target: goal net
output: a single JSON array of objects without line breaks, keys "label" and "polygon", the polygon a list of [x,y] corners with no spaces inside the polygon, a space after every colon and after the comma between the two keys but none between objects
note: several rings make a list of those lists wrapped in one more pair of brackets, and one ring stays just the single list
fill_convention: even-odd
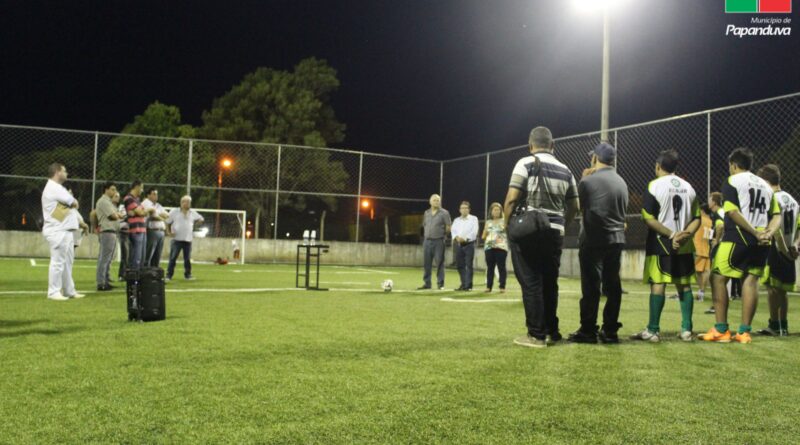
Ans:
[{"label": "goal net", "polygon": [[[203,217],[204,222],[195,226],[194,239],[208,239],[205,243],[213,250],[214,256],[234,263],[245,264],[245,245],[247,226],[246,211],[240,210],[227,210],[191,208]],[[166,212],[170,212],[174,207],[165,207]]]}]

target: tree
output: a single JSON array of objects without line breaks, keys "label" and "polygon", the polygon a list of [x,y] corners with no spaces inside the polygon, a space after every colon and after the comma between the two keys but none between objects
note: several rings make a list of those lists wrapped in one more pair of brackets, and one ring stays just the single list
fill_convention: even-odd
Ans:
[{"label": "tree", "polygon": [[[245,76],[243,80],[224,95],[214,100],[211,109],[203,113],[203,125],[198,132],[202,137],[210,139],[259,142],[319,147],[343,141],[345,126],[337,121],[329,97],[340,86],[335,71],[325,61],[309,58],[298,63],[292,72],[283,71],[262,67]],[[303,195],[290,194],[295,191],[333,193],[344,191],[349,176],[340,161],[332,161],[327,151],[289,147],[282,150],[281,157],[280,206],[300,211],[306,208],[308,201]],[[237,147],[236,153],[229,153],[235,157],[236,170],[229,181],[237,187],[272,191],[276,188],[277,147]],[[250,192],[241,194],[238,199],[239,205],[250,211],[254,211],[257,229],[262,219],[272,220],[275,205],[273,193]],[[328,208],[335,209],[337,200],[331,197],[320,197]],[[256,230],[256,236],[260,235],[261,230]]]},{"label": "tree", "polygon": [[[111,180],[120,182],[120,193],[124,193],[127,186],[133,179],[140,179],[146,184],[165,184],[159,186],[160,200],[167,205],[177,206],[181,195],[186,191],[189,140],[185,140],[195,136],[195,129],[189,125],[182,124],[180,112],[177,107],[154,102],[148,106],[144,112],[123,128],[122,134],[163,137],[172,139],[148,138],[136,136],[119,136],[112,138],[98,161],[98,180]],[[192,154],[193,181],[204,182],[213,181],[213,174],[206,166],[215,164],[215,156],[212,148],[207,144],[194,143]],[[212,204],[214,196],[213,191],[193,192],[193,206],[202,207]]]}]

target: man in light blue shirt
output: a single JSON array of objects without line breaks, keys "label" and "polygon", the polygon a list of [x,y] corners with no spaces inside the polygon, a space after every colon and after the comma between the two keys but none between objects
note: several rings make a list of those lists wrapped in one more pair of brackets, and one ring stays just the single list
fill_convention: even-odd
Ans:
[{"label": "man in light blue shirt", "polygon": [[479,229],[479,223],[477,217],[470,214],[470,203],[467,201],[463,201],[460,205],[460,216],[454,219],[452,223],[451,230],[452,237],[455,248],[456,262],[460,277],[461,284],[457,291],[472,291],[473,268],[473,264],[475,245]]}]

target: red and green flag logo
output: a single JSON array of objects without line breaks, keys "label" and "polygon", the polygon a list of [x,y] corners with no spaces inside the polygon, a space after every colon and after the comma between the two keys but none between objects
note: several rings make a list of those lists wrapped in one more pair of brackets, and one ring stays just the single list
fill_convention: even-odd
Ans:
[{"label": "red and green flag logo", "polygon": [[792,0],[725,0],[725,13],[769,13],[773,14],[778,13],[792,13]]}]

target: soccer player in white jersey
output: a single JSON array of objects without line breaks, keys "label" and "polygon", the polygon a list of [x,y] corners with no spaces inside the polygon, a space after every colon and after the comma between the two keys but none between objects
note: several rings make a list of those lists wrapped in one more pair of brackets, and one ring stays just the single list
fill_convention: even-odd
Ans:
[{"label": "soccer player in white jersey", "polygon": [[694,234],[700,226],[700,210],[695,191],[689,183],[675,174],[679,161],[679,156],[677,150],[666,150],[661,152],[656,161],[655,170],[657,178],[650,183],[643,196],[642,214],[648,230],[644,271],[644,282],[650,285],[650,299],[649,322],[645,329],[630,338],[654,342],[660,342],[660,320],[665,302],[665,292],[668,284],[675,284],[679,296],[682,318],[680,338],[685,341],[692,341],[692,315],[694,298],[692,294],[691,283],[695,276],[693,253],[695,249],[693,240]]},{"label": "soccer player in white jersey", "polygon": [[761,283],[767,286],[770,312],[769,324],[767,328],[760,330],[758,334],[774,336],[783,336],[788,335],[787,311],[788,307],[787,292],[793,290],[796,279],[795,261],[798,257],[798,225],[800,221],[797,201],[788,193],[781,190],[781,175],[779,167],[774,164],[768,164],[759,169],[758,176],[766,180],[774,192],[775,200],[780,208],[780,212],[782,216],[782,224],[780,229],[776,231],[770,248],[767,265]]},{"label": "soccer player in white jersey", "polygon": [[[727,343],[732,340],[741,343],[751,343],[751,324],[756,310],[758,297],[758,280],[762,275],[767,262],[770,240],[781,224],[780,210],[775,200],[773,191],[768,183],[750,171],[753,163],[753,154],[748,148],[736,148],[729,156],[729,168],[730,176],[722,189],[724,200],[723,208],[725,212],[724,235],[715,255],[713,269],[712,286],[716,323],[701,339],[707,341]],[[742,278],[742,312],[741,323],[737,334],[732,337],[728,324],[728,301],[725,288],[730,278]]]}]

